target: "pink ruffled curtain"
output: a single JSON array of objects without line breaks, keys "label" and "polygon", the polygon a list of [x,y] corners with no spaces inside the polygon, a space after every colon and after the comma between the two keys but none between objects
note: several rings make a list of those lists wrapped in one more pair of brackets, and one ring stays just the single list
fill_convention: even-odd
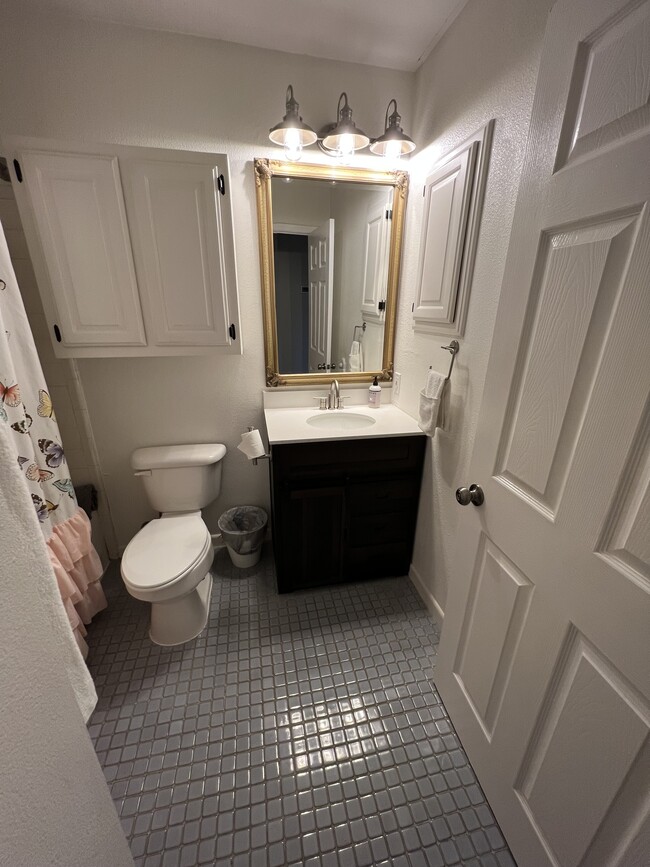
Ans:
[{"label": "pink ruffled curtain", "polygon": [[85,627],[99,611],[107,607],[107,601],[99,580],[103,571],[100,559],[92,543],[90,522],[85,512],[80,507],[73,516],[64,522],[53,527],[52,533],[47,542],[47,547],[63,601],[75,638],[84,657],[87,658],[88,648],[85,638],[87,631]]}]

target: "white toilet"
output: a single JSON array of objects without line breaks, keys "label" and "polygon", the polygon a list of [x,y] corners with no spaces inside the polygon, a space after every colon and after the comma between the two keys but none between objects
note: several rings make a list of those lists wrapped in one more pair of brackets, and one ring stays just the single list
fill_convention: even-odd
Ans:
[{"label": "white toilet", "polygon": [[148,498],[153,508],[162,513],[161,517],[146,524],[128,544],[121,562],[121,574],[128,592],[135,598],[151,603],[150,639],[157,644],[167,646],[177,645],[191,640],[200,634],[207,622],[212,586],[210,568],[214,554],[210,532],[202,519],[200,510],[214,500],[220,493],[222,462],[227,450],[223,444],[191,444],[142,448],[134,451],[130,462],[136,475],[142,478]]}]

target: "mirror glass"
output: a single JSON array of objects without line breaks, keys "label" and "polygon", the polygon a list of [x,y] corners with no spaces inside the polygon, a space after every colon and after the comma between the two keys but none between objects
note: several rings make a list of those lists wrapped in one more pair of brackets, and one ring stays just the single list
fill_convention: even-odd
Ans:
[{"label": "mirror glass", "polygon": [[393,194],[393,187],[371,183],[363,184],[342,180],[323,180],[273,176],[272,182],[275,301],[279,373],[284,374],[378,371],[382,366]]},{"label": "mirror glass", "polygon": [[368,168],[288,162],[257,158],[254,162],[260,253],[260,268],[264,326],[266,384],[271,387],[313,385],[334,376],[345,384],[371,382],[376,375],[382,381],[392,381],[395,328],[404,219],[408,188],[408,172]]}]

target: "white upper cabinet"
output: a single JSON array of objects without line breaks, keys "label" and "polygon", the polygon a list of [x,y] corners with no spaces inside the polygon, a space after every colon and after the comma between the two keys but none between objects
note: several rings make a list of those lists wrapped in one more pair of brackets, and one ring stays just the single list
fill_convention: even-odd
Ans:
[{"label": "white upper cabinet", "polygon": [[440,161],[426,180],[423,191],[424,204],[422,217],[419,266],[413,310],[413,324],[416,331],[433,332],[450,337],[463,337],[473,271],[488,167],[490,145],[494,122],[493,120]]},{"label": "white upper cabinet", "polygon": [[455,315],[455,304],[460,273],[470,197],[473,161],[473,149],[469,148],[447,162],[426,179],[424,191],[425,204],[422,231],[418,285],[413,316],[416,321],[431,323],[452,323]]},{"label": "white upper cabinet", "polygon": [[117,158],[108,156],[67,154],[32,151],[24,154],[21,162],[24,179],[32,200],[34,217],[46,264],[56,315],[51,323],[53,336],[55,325],[66,346],[145,346],[146,342],[133,263]]},{"label": "white upper cabinet", "polygon": [[225,255],[226,246],[219,188],[222,171],[215,158],[198,155],[195,163],[189,153],[180,160],[154,159],[121,159],[123,182],[132,231],[133,249],[150,339],[159,346],[218,346],[239,351],[228,332],[233,321],[228,313],[237,302],[232,258]]},{"label": "white upper cabinet", "polygon": [[241,340],[227,159],[226,155],[114,146],[66,149],[29,140],[5,141],[5,149],[17,158],[22,176],[14,184],[56,354],[63,357],[185,355],[213,352],[241,354]]}]

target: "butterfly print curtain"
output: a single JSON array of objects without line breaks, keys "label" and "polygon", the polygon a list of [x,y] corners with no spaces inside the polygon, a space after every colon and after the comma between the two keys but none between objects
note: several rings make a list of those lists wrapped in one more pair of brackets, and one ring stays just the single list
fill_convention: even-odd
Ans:
[{"label": "butterfly print curtain", "polygon": [[90,540],[90,524],[84,512],[78,506],[65,455],[53,404],[43,373],[10,258],[4,233],[0,224],[0,423],[10,430],[18,465],[25,479],[27,490],[48,546],[48,550],[70,622],[84,657],[87,652],[84,623],[88,623],[94,614],[107,605],[99,580],[102,570],[99,558]]}]

